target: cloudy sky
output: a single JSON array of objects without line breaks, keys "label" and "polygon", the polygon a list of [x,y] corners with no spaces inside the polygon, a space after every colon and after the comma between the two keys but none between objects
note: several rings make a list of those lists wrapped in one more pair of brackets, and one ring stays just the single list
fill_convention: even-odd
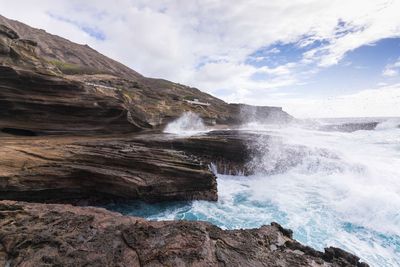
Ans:
[{"label": "cloudy sky", "polygon": [[285,110],[298,117],[388,116],[400,116],[400,0],[293,0],[289,1],[273,0],[266,1],[260,0],[150,0],[76,1],[70,0],[46,1],[0,0],[0,14],[23,22],[82,44],[87,44],[104,54],[125,64],[146,76],[163,78],[197,87],[229,102],[243,102],[251,104],[283,106]]}]

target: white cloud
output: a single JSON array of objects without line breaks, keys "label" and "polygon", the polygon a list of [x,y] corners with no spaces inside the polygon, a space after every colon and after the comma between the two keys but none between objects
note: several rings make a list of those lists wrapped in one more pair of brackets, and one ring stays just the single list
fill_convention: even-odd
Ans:
[{"label": "white cloud", "polygon": [[364,90],[354,93],[345,95],[319,98],[296,98],[290,95],[283,98],[279,96],[275,97],[272,93],[270,100],[271,105],[284,106],[289,113],[299,118],[317,117],[321,118],[338,117],[387,117],[396,116],[400,117],[400,83],[398,84],[377,86],[377,88]]},{"label": "white cloud", "polygon": [[[16,19],[65,37],[79,43],[86,43],[103,53],[126,64],[146,76],[159,77],[198,87],[209,92],[215,92],[219,89],[229,89],[232,93],[225,96],[225,100],[237,102],[244,101],[254,102],[271,90],[302,83],[320,68],[337,64],[350,51],[367,44],[371,44],[381,39],[400,35],[399,0],[376,0],[372,1],[358,0],[347,1],[337,0],[309,0],[275,1],[241,0],[230,1],[216,0],[190,1],[182,0],[121,0],[109,1],[89,0],[85,1],[71,0],[49,1],[0,0],[0,13],[10,18]],[[293,43],[305,49],[315,42],[322,44],[305,53],[302,60],[283,64],[275,67],[257,67],[248,63],[249,56],[259,49],[278,43],[282,44]],[[105,41],[95,39],[74,24],[49,16],[49,14],[65,17],[75,22],[101,30],[106,37]],[[271,47],[268,54],[254,59],[259,62],[269,55],[280,53],[278,49]],[[254,79],[254,75],[265,75],[265,79]]]},{"label": "white cloud", "polygon": [[382,73],[383,76],[390,77],[395,77],[399,75],[400,69],[400,57],[397,61],[391,64],[386,65]]}]

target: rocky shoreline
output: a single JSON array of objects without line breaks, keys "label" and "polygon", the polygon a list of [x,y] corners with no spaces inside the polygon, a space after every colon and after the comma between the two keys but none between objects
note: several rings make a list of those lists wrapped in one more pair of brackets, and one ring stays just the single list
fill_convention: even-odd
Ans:
[{"label": "rocky shoreline", "polygon": [[224,230],[205,222],[170,221],[152,222],[139,218],[124,216],[100,208],[76,207],[70,205],[38,204],[8,201],[0,201],[0,265],[5,266],[360,266],[368,266],[359,262],[359,258],[338,248],[326,248],[324,253],[303,245],[292,239],[292,232],[275,223],[258,229],[238,230]]},{"label": "rocky shoreline", "polygon": [[[96,208],[82,206],[110,201],[122,201],[135,199],[148,201],[195,200],[216,201],[218,197],[216,177],[210,167],[212,162],[218,172],[251,174],[258,163],[250,162],[257,152],[257,144],[253,143],[257,136],[236,131],[214,131],[198,136],[177,137],[162,133],[163,126],[188,111],[196,113],[210,126],[233,126],[250,119],[273,123],[286,123],[295,119],[278,107],[256,107],[240,104],[229,104],[197,89],[163,80],[147,78],[119,63],[107,58],[89,47],[72,43],[65,39],[0,16],[0,265],[5,266],[368,266],[355,256],[336,248],[328,248],[322,253],[293,241],[291,232],[275,223],[257,229],[225,231],[204,222],[171,221],[167,222],[152,222]],[[207,107],[195,105],[187,99],[209,103]],[[264,171],[279,171],[287,166],[277,165],[276,169]]]}]

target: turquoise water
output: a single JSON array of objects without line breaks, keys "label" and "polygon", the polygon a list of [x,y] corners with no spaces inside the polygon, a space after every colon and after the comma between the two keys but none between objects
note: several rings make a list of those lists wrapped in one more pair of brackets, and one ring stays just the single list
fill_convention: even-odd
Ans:
[{"label": "turquoise water", "polygon": [[[263,125],[249,125],[242,130],[274,135],[273,144],[268,144],[268,150],[262,138],[251,144],[257,148],[266,151],[264,155],[254,160],[260,167],[256,174],[248,177],[218,174],[218,188],[219,198],[218,202],[197,201],[154,204],[146,204],[142,202],[134,202],[122,205],[110,205],[106,207],[126,214],[143,217],[152,220],[198,220],[207,221],[225,229],[254,228],[275,221],[294,231],[294,238],[321,251],[326,246],[337,246],[354,253],[373,266],[400,266],[400,129],[394,128],[390,122],[380,123],[376,131],[359,131],[352,133],[322,132],[299,127],[279,128]],[[279,172],[270,172],[275,167],[283,162],[287,161],[288,168]],[[289,146],[293,148],[288,153],[284,148]],[[296,155],[296,160],[291,160]]]}]

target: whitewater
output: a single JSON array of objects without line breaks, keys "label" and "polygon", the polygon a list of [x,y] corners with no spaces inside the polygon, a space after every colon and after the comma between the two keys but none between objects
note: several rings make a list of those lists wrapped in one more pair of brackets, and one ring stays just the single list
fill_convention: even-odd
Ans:
[{"label": "whitewater", "polygon": [[[351,132],[320,131],[316,125],[358,121],[353,119],[309,121],[290,125],[263,125],[252,123],[242,126],[240,130],[270,137],[270,139],[260,138],[251,144],[261,151],[266,151],[253,161],[257,173],[250,176],[217,174],[219,200],[215,202],[200,201],[151,204],[136,202],[107,207],[126,214],[144,217],[151,220],[201,220],[210,222],[224,229],[255,228],[275,221],[293,230],[295,239],[318,250],[328,246],[340,247],[355,254],[372,266],[400,266],[400,127],[400,118],[381,119],[375,130],[363,130]],[[169,127],[169,132],[179,132],[179,122],[186,127],[191,114]],[[206,130],[202,124],[197,126],[200,135]]]}]

